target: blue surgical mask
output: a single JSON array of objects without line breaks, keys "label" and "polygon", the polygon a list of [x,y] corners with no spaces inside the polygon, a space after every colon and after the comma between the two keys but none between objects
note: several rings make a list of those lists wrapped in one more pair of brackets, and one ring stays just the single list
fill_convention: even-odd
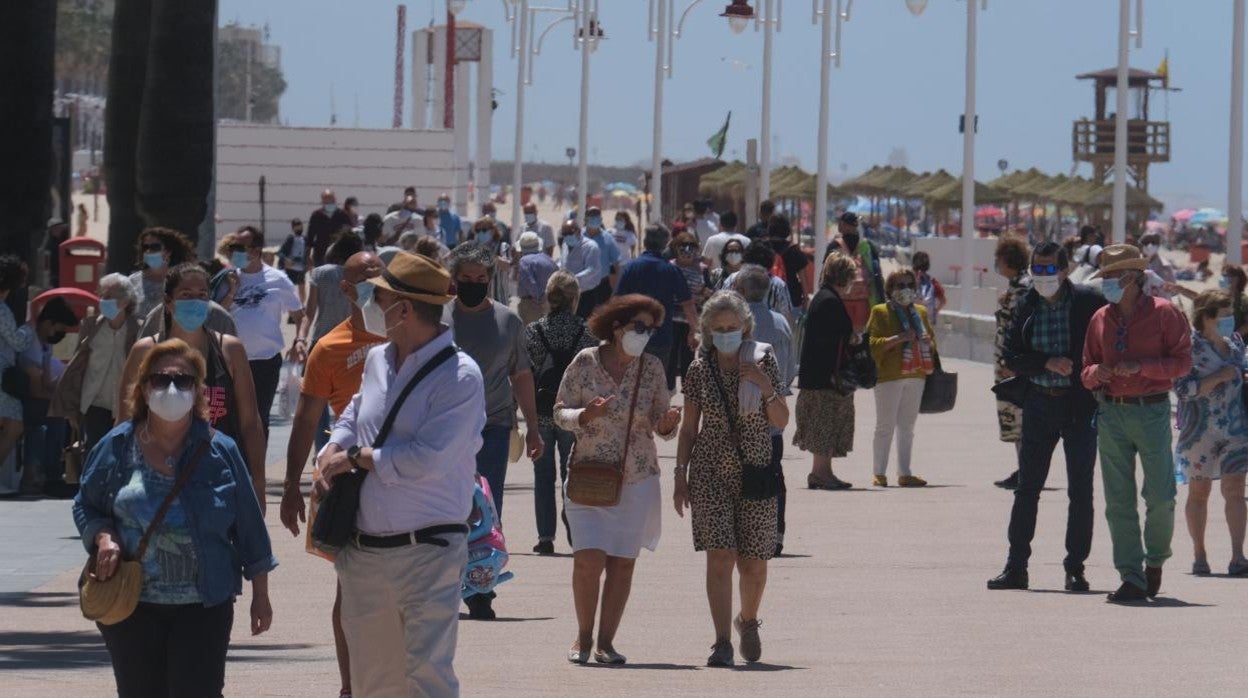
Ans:
[{"label": "blue surgical mask", "polygon": [[231,253],[230,261],[233,267],[240,270],[246,267],[250,262],[248,254],[245,252],[236,252]]},{"label": "blue surgical mask", "polygon": [[449,202],[447,201],[441,200],[437,202],[437,208],[440,212],[444,212],[449,210]]},{"label": "blue surgical mask", "polygon": [[580,237],[577,235],[569,235],[564,238],[564,241],[569,250],[574,249],[580,244]]},{"label": "blue surgical mask", "polygon": [[1227,316],[1218,318],[1217,319],[1217,331],[1219,336],[1225,337],[1229,337],[1235,333],[1235,321],[1233,316]]},{"label": "blue surgical mask", "polygon": [[488,231],[478,231],[476,234],[476,242],[484,244],[491,242],[493,237],[492,233]]},{"label": "blue surgical mask", "polygon": [[191,299],[175,300],[173,316],[175,321],[187,332],[193,332],[201,328],[209,313],[209,302],[205,300]]},{"label": "blue surgical mask", "polygon": [[355,283],[356,298],[355,303],[358,307],[363,308],[364,304],[373,298],[375,285],[367,281]]},{"label": "blue surgical mask", "polygon": [[120,313],[120,307],[117,300],[108,298],[104,298],[99,301],[99,309],[102,316],[108,320],[114,320]]},{"label": "blue surgical mask", "polygon": [[143,261],[146,266],[151,269],[161,269],[165,267],[165,260],[162,252],[157,252],[153,253],[145,253],[143,256]]},{"label": "blue surgical mask", "polygon": [[601,216],[588,216],[586,220],[588,227],[593,228],[601,228],[602,222]]},{"label": "blue surgical mask", "polygon": [[524,217],[527,224],[532,225],[537,222],[537,215],[532,213],[525,213]]},{"label": "blue surgical mask", "polygon": [[323,210],[328,214],[332,214],[336,212],[337,208],[336,204],[332,203],[328,203],[323,205]]},{"label": "blue surgical mask", "polygon": [[1125,289],[1121,284],[1119,279],[1106,279],[1102,286],[1102,292],[1106,300],[1111,304],[1115,304],[1121,301],[1125,293]]},{"label": "blue surgical mask", "polygon": [[1219,277],[1219,287],[1224,290],[1230,290],[1230,278],[1224,274]]},{"label": "blue surgical mask", "polygon": [[743,330],[734,330],[725,332],[712,332],[712,340],[716,349],[723,353],[735,353],[739,348],[743,340]]}]

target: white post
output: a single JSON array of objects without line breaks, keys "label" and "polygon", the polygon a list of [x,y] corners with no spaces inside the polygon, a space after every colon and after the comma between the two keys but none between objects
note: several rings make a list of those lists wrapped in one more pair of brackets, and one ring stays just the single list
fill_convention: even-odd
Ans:
[{"label": "white post", "polygon": [[517,63],[516,92],[515,102],[516,116],[512,187],[512,225],[513,235],[524,230],[520,197],[523,184],[522,175],[524,111],[524,81],[529,54],[527,38],[530,31],[529,21],[528,0],[519,0],[518,16],[515,21],[519,24],[519,49]]},{"label": "white post", "polygon": [[647,223],[664,220],[662,210],[662,107],[664,92],[664,62],[667,34],[669,30],[667,23],[667,4],[672,0],[655,0],[651,8],[657,11],[658,33],[655,39],[656,49],[654,79],[652,166],[650,190],[651,195],[650,214]]},{"label": "white post", "polygon": [[472,125],[470,117],[471,103],[470,85],[471,69],[469,62],[461,61],[454,64],[454,75],[455,85],[454,102],[455,118],[453,131],[455,160],[453,205],[460,216],[467,215],[475,219],[479,212],[480,196],[478,193],[478,211],[472,212],[468,203],[468,171],[471,160],[469,152],[470,136]]},{"label": "white post", "polygon": [[412,32],[412,89],[413,93],[412,106],[412,130],[424,130],[429,128],[428,116],[429,112],[429,65],[427,61],[431,36],[430,32],[423,28]]},{"label": "white post", "polygon": [[761,136],[759,191],[760,200],[770,198],[770,189],[771,109],[771,89],[772,55],[775,14],[774,0],[765,0],[765,7],[763,21],[764,38],[763,59]]},{"label": "white post", "polygon": [[475,166],[474,185],[477,192],[477,199],[481,202],[483,194],[488,199],[491,186],[492,139],[493,63],[493,32],[489,29],[481,29],[481,52],[480,59],[476,64],[477,87],[476,106]]},{"label": "white post", "polygon": [[590,54],[592,50],[592,41],[590,20],[591,14],[589,4],[591,0],[581,0],[579,4],[580,15],[581,39],[580,43],[582,72],[581,79],[579,152],[578,175],[578,220],[583,226],[586,218],[588,175],[587,170],[589,89],[590,71]]},{"label": "white post", "polygon": [[[827,189],[829,106],[829,86],[831,67],[831,32],[834,19],[832,15],[833,5],[832,0],[822,0],[823,12],[821,30],[820,81],[818,143],[815,201],[813,228],[816,255],[815,259],[816,269],[821,268],[828,244],[826,231],[827,223]],[[835,21],[839,22],[840,1],[837,8],[838,15]],[[816,285],[820,281],[816,277]]]},{"label": "white post", "polygon": [[1116,83],[1116,101],[1114,177],[1112,204],[1112,222],[1110,244],[1124,242],[1126,229],[1126,207],[1128,127],[1129,55],[1130,13],[1130,0],[1119,0],[1120,8],[1118,46],[1118,57]]},{"label": "white post", "polygon": [[1243,145],[1244,30],[1245,18],[1245,0],[1235,0],[1233,12],[1232,45],[1230,140],[1229,185],[1228,199],[1227,260],[1237,265],[1243,262],[1241,249],[1243,225],[1242,215]]},{"label": "white post", "polygon": [[746,156],[747,165],[744,196],[746,210],[744,223],[748,227],[749,221],[758,215],[758,211],[761,201],[758,190],[758,167],[757,156],[758,146],[757,139],[747,139]]},{"label": "white post", "polygon": [[974,273],[975,207],[974,153],[976,94],[976,53],[978,0],[967,0],[967,26],[965,72],[965,104],[963,132],[962,211],[961,233],[963,246],[962,271],[960,276],[961,296],[961,312],[969,314],[972,308],[972,281]]}]

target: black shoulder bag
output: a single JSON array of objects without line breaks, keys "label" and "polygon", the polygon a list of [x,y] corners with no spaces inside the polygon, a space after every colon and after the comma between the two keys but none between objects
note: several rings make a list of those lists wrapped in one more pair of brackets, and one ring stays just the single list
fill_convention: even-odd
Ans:
[{"label": "black shoulder bag", "polygon": [[[335,554],[348,544],[357,531],[356,520],[359,508],[362,485],[368,471],[354,468],[334,478],[331,488],[320,503],[311,531],[312,544],[323,551]],[[452,345],[445,348],[428,361],[412,378],[402,390],[392,405],[372,445],[373,449],[383,446],[402,406],[417,384],[436,368],[457,353],[458,348]]]},{"label": "black shoulder bag", "polygon": [[784,489],[782,472],[779,464],[773,464],[770,458],[764,464],[755,464],[748,461],[740,443],[740,434],[742,430],[722,382],[717,362],[713,358],[708,367],[718,390],[726,417],[729,422],[731,438],[741,465],[741,497],[748,500],[765,500],[779,495]]}]

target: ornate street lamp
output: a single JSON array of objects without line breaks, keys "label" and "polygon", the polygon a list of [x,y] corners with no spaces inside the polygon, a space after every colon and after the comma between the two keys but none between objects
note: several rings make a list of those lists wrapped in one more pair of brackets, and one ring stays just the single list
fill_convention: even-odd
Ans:
[{"label": "ornate street lamp", "polygon": [[736,34],[742,33],[748,25],[749,21],[755,19],[755,11],[749,4],[748,0],[732,0],[731,4],[726,7],[724,11],[720,16],[727,18],[732,32]]}]

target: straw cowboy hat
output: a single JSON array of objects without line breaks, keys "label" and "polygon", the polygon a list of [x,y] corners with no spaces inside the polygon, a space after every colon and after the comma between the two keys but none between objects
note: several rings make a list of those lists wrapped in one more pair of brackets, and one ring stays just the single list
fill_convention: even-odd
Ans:
[{"label": "straw cowboy hat", "polygon": [[1141,251],[1135,246],[1124,244],[1114,244],[1104,248],[1099,257],[1100,268],[1089,278],[1098,278],[1109,272],[1125,270],[1146,270],[1150,262],[1143,257]]},{"label": "straw cowboy hat", "polygon": [[450,283],[450,276],[447,270],[435,260],[422,255],[397,251],[381,276],[368,279],[370,283],[403,297],[428,303],[442,305],[454,300],[455,296],[448,294]]}]

